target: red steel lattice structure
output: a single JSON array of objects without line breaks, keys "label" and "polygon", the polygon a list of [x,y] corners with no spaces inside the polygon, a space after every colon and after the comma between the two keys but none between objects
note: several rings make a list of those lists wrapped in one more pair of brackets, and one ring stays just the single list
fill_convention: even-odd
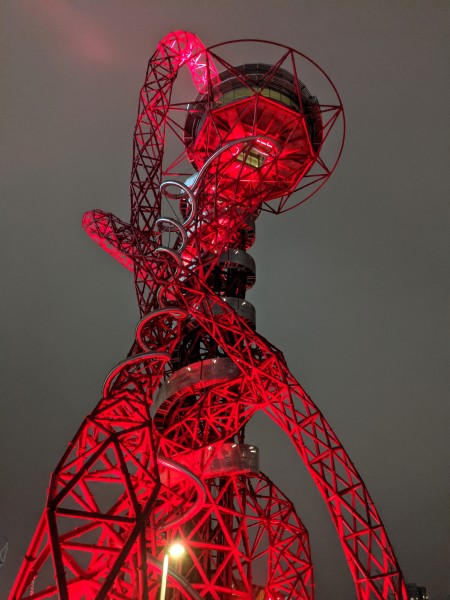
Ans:
[{"label": "red steel lattice structure", "polygon": [[[114,600],[158,598],[163,555],[172,540],[183,540],[188,556],[169,571],[168,596],[174,598],[235,599],[313,599],[314,587],[308,535],[292,504],[258,468],[258,449],[244,442],[245,425],[256,411],[262,410],[288,434],[327,505],[361,600],[407,598],[402,575],[380,517],[357,470],[322,414],[291,374],[281,352],[254,331],[254,309],[244,296],[255,280],[254,262],[246,251],[254,240],[254,221],[262,209],[277,214],[295,207],[316,191],[330,176],[339,158],[344,136],[343,108],[335,88],[323,71],[305,56],[285,46],[249,40],[205,48],[195,35],[176,31],[162,40],[149,63],[134,132],[130,224],[97,209],[82,218],[86,233],[133,273],[141,315],[131,353],[106,378],[100,403],[84,421],[51,478],[46,507],[9,599]],[[189,68],[197,97],[187,102],[177,97],[176,77],[183,64]],[[231,63],[242,47],[252,58],[270,50],[276,58],[270,64],[249,62],[237,67]],[[302,81],[311,73],[317,78],[323,103],[310,93]],[[166,208],[175,212],[171,217],[162,216]]]}]

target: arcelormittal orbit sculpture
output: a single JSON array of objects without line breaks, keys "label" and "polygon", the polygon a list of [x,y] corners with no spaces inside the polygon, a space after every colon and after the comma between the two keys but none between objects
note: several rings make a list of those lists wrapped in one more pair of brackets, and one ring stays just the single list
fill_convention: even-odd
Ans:
[{"label": "arcelormittal orbit sculpture", "polygon": [[[335,88],[323,71],[305,56],[285,46],[250,40],[223,44],[206,49],[194,34],[176,31],[162,40],[149,63],[134,131],[130,224],[98,209],[86,214],[82,223],[89,236],[133,273],[141,315],[131,353],[106,377],[100,402],[84,421],[53,474],[45,510],[12,591],[9,600],[145,600],[159,597],[163,558],[170,542],[180,540],[186,548],[186,558],[169,568],[167,596],[176,599],[312,599],[314,594],[312,566],[307,533],[288,498],[258,469],[258,449],[244,442],[245,425],[256,411],[262,410],[289,436],[324,499],[337,532],[355,584],[358,599],[406,599],[402,575],[380,517],[357,470],[322,414],[291,374],[281,352],[255,332],[255,308],[244,298],[255,279],[255,263],[247,252],[254,239],[254,221],[262,209],[277,214],[295,207],[315,192],[331,174],[340,155],[344,134],[343,108]],[[190,70],[193,86],[183,80],[175,85],[178,72],[184,65]],[[305,87],[313,82],[320,101]]]}]

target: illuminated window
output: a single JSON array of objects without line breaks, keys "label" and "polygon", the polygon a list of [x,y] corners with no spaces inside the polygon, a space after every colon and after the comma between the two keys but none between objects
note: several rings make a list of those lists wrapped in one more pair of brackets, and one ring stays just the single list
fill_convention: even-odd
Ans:
[{"label": "illuminated window", "polygon": [[273,150],[273,145],[266,141],[260,140],[255,142],[253,146],[243,151],[236,156],[236,159],[241,162],[245,163],[255,168],[260,168],[262,166],[269,155]]}]

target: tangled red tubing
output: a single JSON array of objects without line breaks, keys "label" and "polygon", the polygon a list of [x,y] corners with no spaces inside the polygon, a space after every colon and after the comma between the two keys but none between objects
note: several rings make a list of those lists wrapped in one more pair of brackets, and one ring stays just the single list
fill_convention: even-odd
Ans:
[{"label": "tangled red tubing", "polygon": [[[163,557],[171,541],[182,541],[188,556],[168,571],[168,595],[175,599],[313,599],[313,570],[307,533],[291,502],[259,469],[258,448],[245,443],[245,425],[256,411],[262,410],[289,436],[326,503],[354,580],[358,600],[407,598],[402,574],[380,518],[361,477],[323,415],[289,371],[282,353],[255,331],[255,308],[244,298],[255,279],[255,263],[247,251],[254,241],[254,222],[261,210],[277,214],[296,207],[319,189],[332,173],[342,150],[345,128],[341,98],[324,72],[307,57],[285,46],[250,39],[206,48],[192,33],[175,31],[161,41],[149,64],[134,131],[130,224],[98,209],[85,214],[82,223],[88,235],[133,273],[141,317],[129,356],[107,375],[99,405],[85,419],[52,476],[45,510],[10,595],[10,600],[110,600],[155,599],[160,592]],[[186,103],[175,86],[177,73],[184,64],[190,69],[197,96]],[[312,73],[317,80],[322,102],[308,90],[302,79]],[[270,64],[254,62],[262,50],[275,56]],[[245,54],[249,61],[236,67],[233,60]]]}]

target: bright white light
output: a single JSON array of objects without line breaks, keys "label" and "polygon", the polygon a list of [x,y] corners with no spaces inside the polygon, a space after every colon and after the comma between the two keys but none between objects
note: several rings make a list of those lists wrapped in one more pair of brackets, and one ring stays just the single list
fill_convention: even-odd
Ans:
[{"label": "bright white light", "polygon": [[172,558],[179,558],[184,554],[185,550],[184,546],[180,543],[174,543],[169,547],[168,552]]}]

